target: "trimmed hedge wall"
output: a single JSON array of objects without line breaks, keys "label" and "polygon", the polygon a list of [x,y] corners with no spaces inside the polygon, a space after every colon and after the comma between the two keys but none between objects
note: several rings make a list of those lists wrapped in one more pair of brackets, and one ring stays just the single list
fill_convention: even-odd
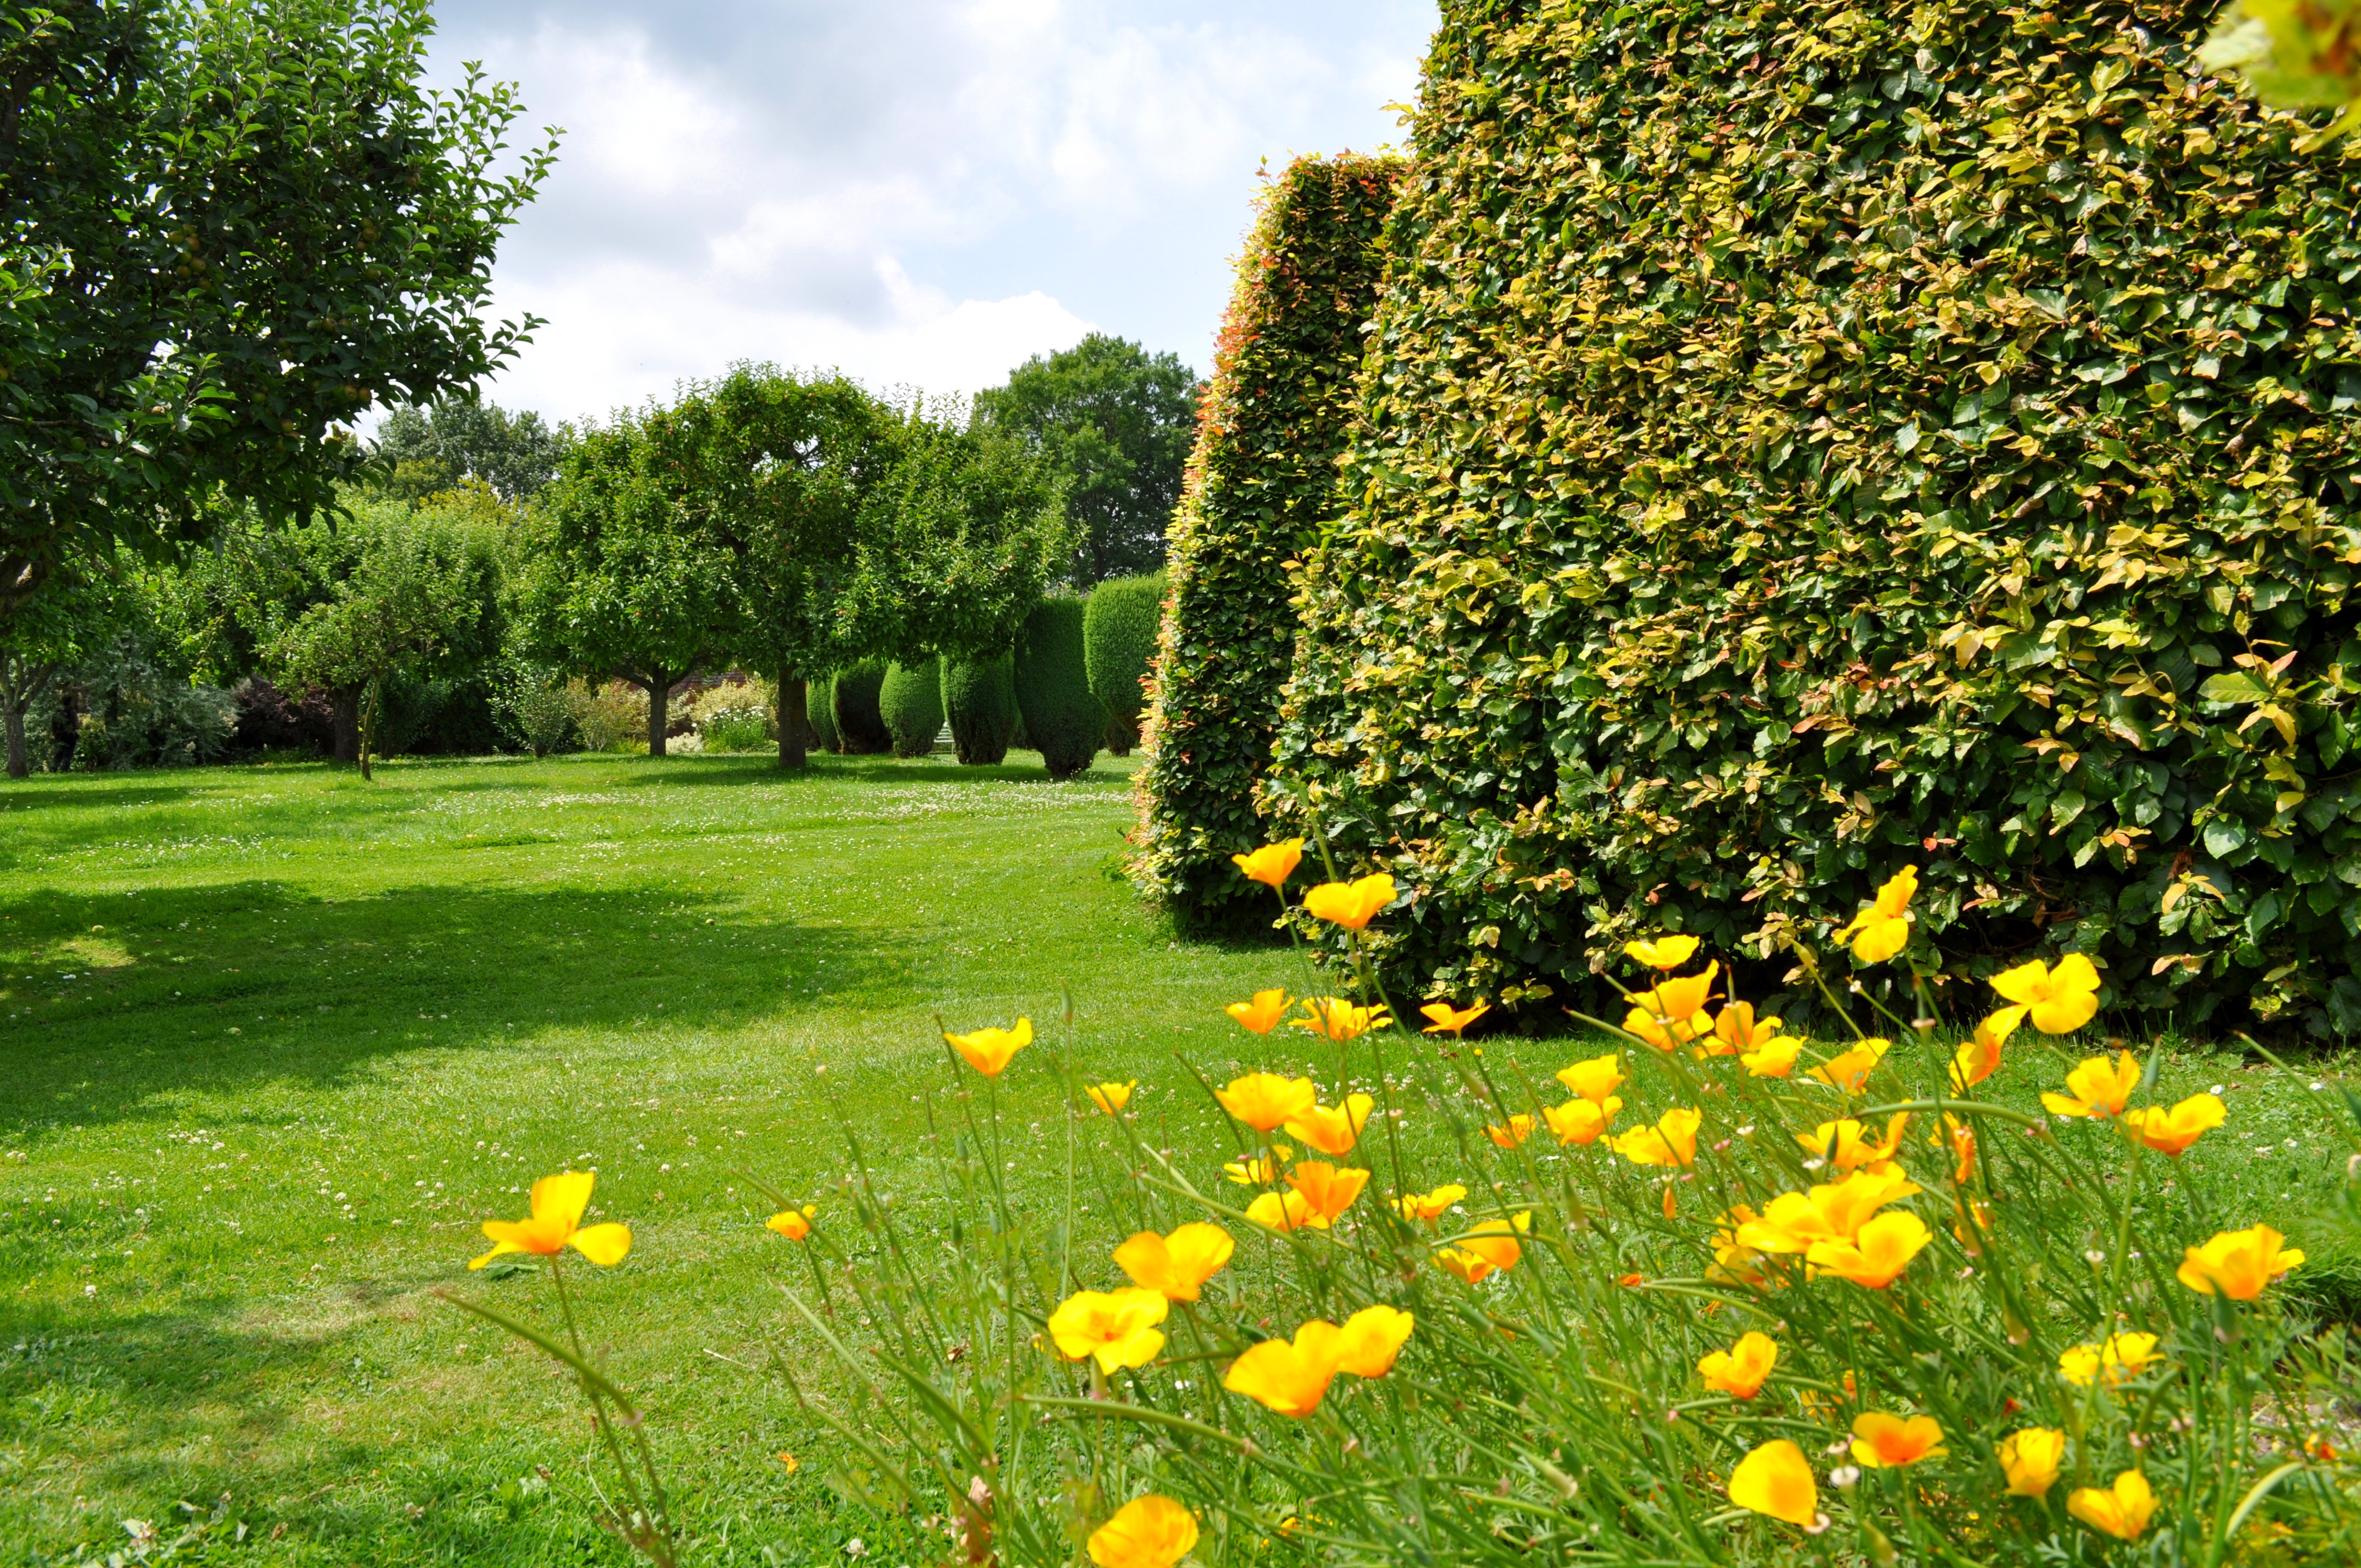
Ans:
[{"label": "trimmed hedge wall", "polygon": [[873,754],[891,750],[893,738],[882,716],[879,701],[886,667],[883,660],[869,660],[839,673],[832,684],[832,711],[841,751],[848,754]]},{"label": "trimmed hedge wall", "polygon": [[829,676],[810,682],[807,694],[807,714],[813,742],[817,749],[834,753],[843,750],[834,717],[834,676]]},{"label": "trimmed hedge wall", "polygon": [[2076,948],[2103,964],[2109,1003],[2192,1025],[2221,1007],[2342,1032],[2361,1026],[2361,803],[2354,789],[2356,495],[2361,492],[2361,259],[2355,150],[2298,151],[2304,121],[2266,112],[2191,66],[2215,1],[2005,8],[1952,0],[1622,5],[1457,1],[1435,40],[1347,484],[1356,505],[1317,564],[1283,764],[1367,862],[1391,867],[1418,891],[1390,961],[1421,989],[1539,999],[1583,979],[1624,936],[1664,927],[1758,943],[1792,926],[1817,942],[1900,863],[1923,862],[1922,925],[1970,969]]},{"label": "trimmed hedge wall", "polygon": [[1136,880],[1190,921],[1261,914],[1228,859],[1264,837],[1253,795],[1270,752],[1297,627],[1287,568],[1336,511],[1336,458],[1345,443],[1365,325],[1374,310],[1382,260],[1377,247],[1402,165],[1391,158],[1298,159],[1269,186],[1242,258],[1202,411],[1184,500],[1170,532],[1170,593],[1159,634],[1134,867]]},{"label": "trimmed hedge wall", "polygon": [[1152,664],[1169,578],[1160,572],[1108,579],[1094,587],[1086,600],[1083,625],[1085,663],[1091,690],[1109,714],[1107,746],[1115,756],[1126,756],[1137,743],[1147,698],[1145,685]]},{"label": "trimmed hedge wall", "polygon": [[963,765],[995,765],[1004,762],[1018,725],[1012,656],[1005,654],[994,659],[972,663],[947,661],[942,665],[942,703],[952,733],[957,759]]},{"label": "trimmed hedge wall", "polygon": [[879,712],[892,738],[894,755],[906,759],[930,755],[945,724],[940,660],[931,658],[916,664],[893,663],[888,667],[879,691]]},{"label": "trimmed hedge wall", "polygon": [[1056,597],[1041,600],[1027,616],[1013,660],[1013,684],[1026,734],[1053,779],[1071,778],[1090,768],[1106,734],[1107,712],[1090,691],[1083,656],[1083,601],[1077,598]]}]

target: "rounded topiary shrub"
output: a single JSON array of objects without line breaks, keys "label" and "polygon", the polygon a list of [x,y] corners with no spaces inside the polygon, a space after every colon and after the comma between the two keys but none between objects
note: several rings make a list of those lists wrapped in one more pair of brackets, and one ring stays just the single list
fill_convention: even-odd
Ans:
[{"label": "rounded topiary shrub", "polygon": [[833,713],[834,676],[811,681],[808,688],[807,717],[815,749],[839,753],[843,748]]},{"label": "rounded topiary shrub", "polygon": [[992,659],[970,663],[945,661],[942,666],[941,698],[960,763],[966,765],[994,765],[1004,761],[1018,725],[1012,655],[1003,654]]},{"label": "rounded topiary shrub", "polygon": [[879,693],[880,711],[891,737],[895,755],[906,759],[929,755],[943,727],[944,715],[939,661],[931,658],[916,664],[894,663],[888,667]]},{"label": "rounded topiary shrub", "polygon": [[884,660],[865,661],[839,674],[833,683],[832,711],[840,751],[848,754],[873,754],[889,750],[893,740],[880,710],[880,692],[887,668]]},{"label": "rounded topiary shrub", "polygon": [[1083,620],[1085,665],[1091,690],[1108,712],[1108,748],[1117,756],[1126,755],[1138,741],[1140,720],[1146,706],[1145,684],[1154,655],[1167,585],[1166,574],[1160,572],[1112,579],[1098,584],[1086,601]]},{"label": "rounded topiary shrub", "polygon": [[1107,723],[1106,711],[1090,690],[1083,652],[1083,601],[1071,597],[1045,599],[1027,615],[1014,659],[1014,685],[1026,732],[1053,779],[1072,777],[1089,768],[1104,739]]}]

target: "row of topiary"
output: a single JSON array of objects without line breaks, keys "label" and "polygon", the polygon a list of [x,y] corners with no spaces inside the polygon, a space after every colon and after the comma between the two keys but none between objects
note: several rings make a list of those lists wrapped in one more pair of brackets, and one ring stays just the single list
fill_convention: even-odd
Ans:
[{"label": "row of topiary", "polygon": [[845,754],[890,752],[909,759],[931,754],[947,725],[961,765],[998,765],[1016,744],[1038,751],[1052,778],[1069,778],[1087,770],[1103,746],[1122,757],[1137,743],[1165,580],[1159,573],[1105,581],[1084,598],[1060,595],[1041,600],[1026,617],[1018,643],[1010,652],[982,660],[866,661],[818,685],[811,706],[812,722],[822,748]]}]

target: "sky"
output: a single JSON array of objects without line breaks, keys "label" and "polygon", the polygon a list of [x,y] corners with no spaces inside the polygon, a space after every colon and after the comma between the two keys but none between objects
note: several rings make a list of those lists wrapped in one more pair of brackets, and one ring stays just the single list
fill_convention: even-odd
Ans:
[{"label": "sky", "polygon": [[490,400],[556,420],[602,416],[745,359],[847,372],[873,387],[957,395],[997,384],[1028,356],[1069,346],[1093,329],[1135,340],[1206,372],[1260,170],[1299,153],[1372,150],[1402,138],[1399,104],[1413,97],[1436,0],[442,0],[431,74],[447,86],[471,63],[519,85],[527,112],[512,141],[544,125],[563,128],[557,167],[502,246],[494,273],[498,315],[546,317],[533,344],[484,389]]}]

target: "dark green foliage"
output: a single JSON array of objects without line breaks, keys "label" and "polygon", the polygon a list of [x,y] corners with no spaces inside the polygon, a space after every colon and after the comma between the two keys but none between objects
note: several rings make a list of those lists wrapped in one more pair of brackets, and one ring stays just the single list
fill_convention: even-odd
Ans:
[{"label": "dark green foliage", "polygon": [[1254,791],[1269,761],[1297,625],[1286,565],[1312,545],[1336,509],[1334,464],[1348,429],[1364,323],[1374,307],[1381,263],[1377,246],[1402,166],[1390,159],[1299,159],[1271,185],[1239,269],[1191,464],[1191,490],[1172,527],[1171,603],[1163,623],[1144,790],[1147,800],[1135,872],[1145,886],[1192,920],[1258,907],[1229,859],[1264,838]]},{"label": "dark green foliage", "polygon": [[516,148],[508,133],[522,111],[511,89],[477,81],[426,87],[430,0],[256,0],[203,5],[63,0],[0,13],[0,615],[31,594],[62,561],[104,559],[116,540],[154,554],[209,535],[230,510],[217,504],[224,494],[278,521],[335,506],[335,484],[360,455],[346,428],[379,400],[421,401],[470,387],[513,355],[535,323],[484,323],[498,243],[549,167],[552,147]]},{"label": "dark green foliage", "polygon": [[573,433],[569,426],[551,430],[534,411],[513,413],[470,398],[451,397],[423,408],[407,406],[392,410],[379,426],[371,444],[375,485],[386,494],[411,500],[452,488],[470,477],[486,484],[505,499],[528,499],[554,478]]},{"label": "dark green foliage", "polygon": [[807,718],[817,747],[825,751],[839,752],[843,750],[834,714],[834,675],[810,682],[807,696]]},{"label": "dark green foliage", "polygon": [[879,709],[897,757],[915,758],[929,754],[944,726],[944,707],[940,662],[931,658],[913,665],[896,662],[888,666],[878,694]]},{"label": "dark green foliage", "polygon": [[1083,600],[1061,596],[1042,600],[1027,616],[1015,653],[1012,682],[1029,744],[1039,752],[1052,779],[1070,778],[1089,769],[1105,737],[1106,711],[1090,691],[1083,652]]},{"label": "dark green foliage", "polygon": [[2306,122],[2261,111],[2189,60],[2216,7],[2147,1],[2024,10],[1949,0],[1798,0],[1761,5],[1451,5],[1434,48],[1345,486],[1356,507],[1306,576],[1310,622],[1282,766],[1320,819],[1345,829],[1356,865],[1385,864],[1420,890],[1390,962],[1418,987],[1535,999],[1580,984],[1621,938],[1649,927],[1696,930],[1724,945],[1823,936],[1900,864],[1924,863],[1921,927],[1970,968],[2069,947],[2105,965],[2109,1003],[2194,1023],[2222,1007],[2343,1032],[2361,1027],[2361,798],[2349,762],[2361,653],[2349,592],[2361,553],[2355,214],[2361,161],[2295,147]]},{"label": "dark green foliage", "polygon": [[1166,528],[1181,490],[1199,386],[1194,374],[1171,354],[1149,356],[1140,345],[1093,333],[1071,349],[1032,359],[1013,373],[1006,386],[984,391],[975,399],[975,426],[1016,436],[1046,457],[1065,481],[1067,510],[1079,528],[1070,568],[1072,581],[1086,586],[1115,576],[1151,569],[1164,561]]},{"label": "dark green foliage", "polygon": [[942,666],[942,704],[951,730],[958,760],[964,765],[994,765],[1004,762],[1018,725],[1012,655],[1005,654],[979,662],[944,661]]},{"label": "dark green foliage", "polygon": [[837,674],[831,685],[831,709],[839,740],[839,750],[847,754],[874,754],[891,750],[893,739],[880,710],[880,691],[887,670],[884,660],[867,660]]},{"label": "dark green foliage", "polygon": [[1108,747],[1117,756],[1126,755],[1138,740],[1140,719],[1146,705],[1145,683],[1150,673],[1168,582],[1166,573],[1158,573],[1104,581],[1092,591],[1086,603],[1083,628],[1085,660],[1091,689],[1109,713]]}]

